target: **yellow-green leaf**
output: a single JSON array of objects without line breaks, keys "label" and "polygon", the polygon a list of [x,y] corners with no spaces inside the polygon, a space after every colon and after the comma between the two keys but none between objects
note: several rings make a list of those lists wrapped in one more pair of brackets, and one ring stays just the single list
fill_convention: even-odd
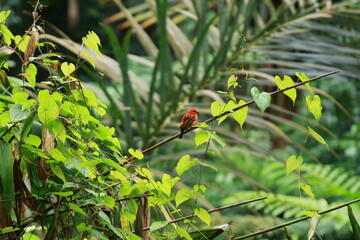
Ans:
[{"label": "yellow-green leaf", "polygon": [[306,96],[306,102],[308,110],[312,113],[316,120],[319,121],[322,115],[322,109],[321,100],[319,96],[320,95],[314,95],[310,96]]},{"label": "yellow-green leaf", "polygon": [[269,93],[265,92],[261,92],[255,87],[254,86],[251,90],[251,94],[257,106],[260,108],[261,112],[264,112],[269,106],[271,102],[271,96]]},{"label": "yellow-green leaf", "polygon": [[[284,79],[282,81],[281,78],[279,76],[275,76],[275,81],[279,89],[284,89],[293,85],[294,85],[294,82],[290,76],[284,75]],[[297,95],[296,89],[294,88],[284,91],[284,94],[288,96],[293,102],[295,104],[296,99]]]},{"label": "yellow-green leaf", "polygon": [[144,156],[142,152],[138,150],[135,150],[131,148],[127,151],[131,154],[131,155],[140,160],[144,158]]},{"label": "yellow-green leaf", "polygon": [[210,226],[211,221],[211,217],[210,215],[205,209],[201,208],[196,208],[194,211],[195,214],[205,223],[209,226]]},{"label": "yellow-green leaf", "polygon": [[36,80],[37,70],[36,66],[34,64],[30,63],[27,68],[26,71],[26,79],[33,88],[35,87]]},{"label": "yellow-green leaf", "polygon": [[238,86],[237,79],[239,78],[234,75],[231,75],[228,79],[227,85],[227,89],[229,89],[231,87],[236,88],[234,87]]},{"label": "yellow-green leaf", "polygon": [[[214,117],[218,116],[224,112],[226,111],[226,105],[225,103],[221,103],[217,101],[216,101],[211,104],[211,112]],[[226,115],[224,116],[223,116],[217,119],[218,123],[219,124],[227,118],[227,115]]]},{"label": "yellow-green leaf", "polygon": [[188,200],[193,197],[193,192],[188,188],[182,188],[178,191],[177,192],[175,196],[175,200],[176,206],[178,206],[182,203]]},{"label": "yellow-green leaf", "polygon": [[[246,106],[236,111],[232,112],[232,115],[234,118],[239,124],[241,128],[245,122],[248,114],[248,106]],[[241,100],[236,104],[235,102],[231,101],[229,101],[227,105],[229,107],[227,108],[233,109],[240,106],[244,105],[246,102],[242,100]]]},{"label": "yellow-green leaf", "polygon": [[[301,74],[297,72],[295,73],[298,78],[303,82],[309,80],[309,79],[306,75],[305,73],[301,73]],[[313,91],[310,85],[310,83],[306,83],[305,85],[309,91],[311,95],[313,95]]]},{"label": "yellow-green leaf", "polygon": [[65,62],[61,64],[61,70],[63,73],[65,77],[67,77],[71,75],[75,70],[76,69],[74,64],[72,63]]},{"label": "yellow-green leaf", "polygon": [[186,171],[190,169],[197,164],[197,159],[193,159],[193,160],[190,159],[190,155],[186,155],[182,157],[181,158],[178,162],[176,167],[176,171],[178,175],[179,176],[180,176]]},{"label": "yellow-green leaf", "polygon": [[326,142],[317,132],[312,129],[313,128],[308,127],[309,132],[312,137],[317,141],[322,144],[326,145],[328,149],[328,146]]},{"label": "yellow-green leaf", "polygon": [[292,156],[290,156],[286,161],[286,170],[287,174],[291,173],[292,171],[297,170],[299,169],[303,161],[303,158],[301,156],[297,157],[294,155]]},{"label": "yellow-green leaf", "polygon": [[88,217],[88,216],[84,210],[80,208],[77,204],[72,203],[68,203],[68,205],[70,208],[71,209],[83,215],[84,216]]},{"label": "yellow-green leaf", "polygon": [[312,199],[316,198],[315,197],[314,193],[313,193],[310,185],[303,183],[301,185],[301,189]]},{"label": "yellow-green leaf", "polygon": [[208,135],[207,131],[203,130],[200,130],[196,132],[194,140],[195,140],[196,147],[197,146],[198,146],[210,140],[210,136]]},{"label": "yellow-green leaf", "polygon": [[191,236],[182,228],[180,226],[176,226],[176,232],[181,236],[188,240],[192,240]]}]

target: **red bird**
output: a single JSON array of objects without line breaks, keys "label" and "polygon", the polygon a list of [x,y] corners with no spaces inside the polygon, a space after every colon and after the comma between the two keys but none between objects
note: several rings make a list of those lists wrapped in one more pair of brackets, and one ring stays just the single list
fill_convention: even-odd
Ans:
[{"label": "red bird", "polygon": [[180,133],[181,131],[179,138],[182,138],[184,131],[193,126],[196,125],[196,124],[198,120],[198,111],[194,108],[190,108],[188,112],[183,116],[182,121],[180,125]]}]

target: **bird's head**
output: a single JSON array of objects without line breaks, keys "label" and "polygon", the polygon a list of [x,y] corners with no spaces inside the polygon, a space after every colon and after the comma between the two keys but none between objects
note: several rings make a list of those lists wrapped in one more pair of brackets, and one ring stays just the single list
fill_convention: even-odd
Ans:
[{"label": "bird's head", "polygon": [[188,112],[193,114],[198,113],[197,109],[193,108],[190,108]]}]

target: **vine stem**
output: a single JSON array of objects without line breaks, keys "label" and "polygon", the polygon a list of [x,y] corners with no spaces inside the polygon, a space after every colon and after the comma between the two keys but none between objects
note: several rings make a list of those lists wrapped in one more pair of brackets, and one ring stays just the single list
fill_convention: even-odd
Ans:
[{"label": "vine stem", "polygon": [[[309,219],[310,217],[306,216],[288,222],[271,227],[266,229],[249,234],[242,236],[234,238],[233,239],[233,240],[237,240],[244,239],[255,236],[281,228],[291,225],[295,223]],[[360,201],[360,198],[353,200],[346,203],[344,203],[335,207],[322,211],[317,214],[322,215],[323,215],[336,210],[344,207],[349,205]]]},{"label": "vine stem", "polygon": [[[268,197],[262,197],[254,199],[253,199],[237,203],[221,207],[213,209],[207,211],[207,213],[211,213],[234,207],[250,203],[266,199]],[[173,220],[168,222],[168,224],[174,223],[176,222],[183,221],[187,219],[193,218],[197,216],[196,214],[192,214],[190,215],[176,219]],[[150,230],[150,227],[148,227],[143,229],[144,231],[149,230]]]},{"label": "vine stem", "polygon": [[[305,84],[319,79],[327,76],[335,74],[341,71],[337,70],[336,70],[313,78],[306,81],[303,81],[283,89],[280,89],[276,91],[270,93],[270,95],[274,95]],[[208,123],[213,121],[221,117],[229,114],[236,111],[240,110],[240,109],[252,104],[256,102],[252,100],[248,102],[231,110],[225,112],[219,115],[213,117],[203,122],[204,123]],[[166,139],[142,151],[143,155],[144,154],[161,146],[179,137],[181,133],[179,133]],[[124,166],[136,160],[136,158],[132,156],[119,165]],[[192,131],[198,127],[195,126],[184,131],[183,134],[185,134]]]}]

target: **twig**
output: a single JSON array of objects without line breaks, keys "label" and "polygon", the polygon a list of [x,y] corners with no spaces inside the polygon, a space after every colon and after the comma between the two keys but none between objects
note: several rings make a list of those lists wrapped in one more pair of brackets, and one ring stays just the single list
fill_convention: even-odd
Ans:
[{"label": "twig", "polygon": [[[261,197],[259,198],[253,199],[242,202],[229,205],[213,209],[206,211],[209,213],[210,213],[214,212],[219,211],[230,208],[242,205],[254,202],[266,199],[268,197]],[[190,215],[176,219],[173,220],[168,222],[168,224],[169,224],[181,221],[188,219],[193,218],[197,216],[196,214],[192,214]],[[145,231],[150,229],[149,227],[142,229]]]},{"label": "twig", "polygon": [[[309,219],[310,217],[306,216],[288,222],[271,227],[263,230],[259,231],[246,235],[234,238],[232,239],[237,240],[244,239],[258,235],[275,230],[286,226],[291,225],[295,223]],[[344,207],[349,205],[360,201],[360,198],[353,200],[348,202],[329,209],[318,213],[319,215],[323,215],[336,210]]]},{"label": "twig", "polygon": [[[305,84],[319,79],[327,76],[335,74],[339,72],[339,70],[335,71],[333,71],[302,82],[293,85],[286,88],[275,91],[270,93],[270,95],[274,95]],[[208,123],[236,111],[240,110],[240,109],[252,104],[256,101],[252,100],[248,102],[231,110],[225,112],[217,116],[211,118],[203,122],[204,123]],[[162,141],[142,151],[143,154],[148,152],[159,147],[160,146],[169,142],[179,137],[181,133],[179,133]],[[136,158],[134,157],[130,157],[121,164],[121,166],[124,166],[136,160]],[[192,131],[199,127],[193,127],[184,131],[182,134],[185,134]]]}]

